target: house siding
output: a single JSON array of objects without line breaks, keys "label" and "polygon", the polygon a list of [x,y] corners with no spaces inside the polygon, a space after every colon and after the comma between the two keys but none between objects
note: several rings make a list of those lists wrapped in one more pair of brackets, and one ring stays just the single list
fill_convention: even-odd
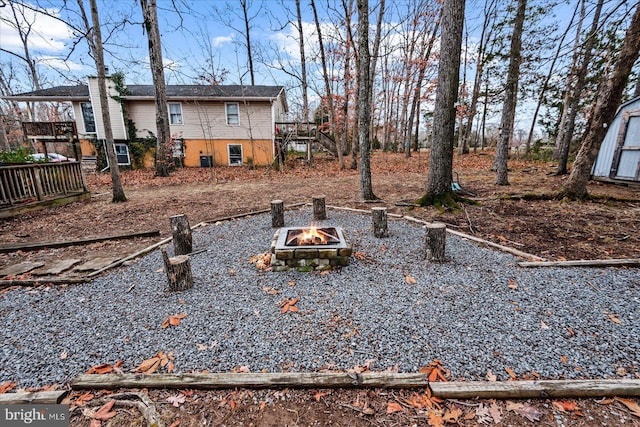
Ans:
[{"label": "house siding", "polygon": [[[121,106],[112,96],[118,95],[113,82],[107,79],[107,84],[108,104],[113,136],[114,140],[122,140],[127,139],[122,112]],[[105,138],[104,124],[102,118],[102,110],[99,95],[98,82],[97,78],[89,78],[89,92],[95,120],[96,124],[97,138],[101,140]],[[81,116],[78,120],[82,121]]]},{"label": "house siding", "polygon": [[214,164],[220,166],[227,166],[229,162],[227,147],[231,144],[236,145],[242,145],[242,156],[243,164],[248,164],[250,160],[256,165],[268,165],[272,163],[273,159],[273,150],[271,140],[238,140],[234,139],[222,140],[185,139],[185,152],[184,165],[187,167],[200,167],[200,156],[211,156]]}]

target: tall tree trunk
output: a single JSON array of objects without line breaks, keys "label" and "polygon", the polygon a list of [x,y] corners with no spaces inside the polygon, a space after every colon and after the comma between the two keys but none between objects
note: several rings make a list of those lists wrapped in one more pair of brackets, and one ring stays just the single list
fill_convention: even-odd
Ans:
[{"label": "tall tree trunk", "polygon": [[577,75],[577,70],[579,58],[580,44],[581,31],[586,12],[585,4],[585,0],[580,0],[580,16],[577,25],[574,42],[572,60],[566,83],[566,88],[563,93],[562,110],[560,119],[558,123],[558,132],[556,136],[555,146],[553,155],[553,159],[559,159],[560,155],[561,147],[564,136],[564,131],[569,109],[570,99]]},{"label": "tall tree trunk", "polygon": [[629,27],[626,32],[621,49],[616,60],[611,76],[604,83],[597,99],[594,111],[584,133],[581,146],[577,155],[572,172],[561,190],[561,195],[574,199],[587,197],[586,185],[589,179],[592,167],[608,129],[607,125],[613,120],[619,105],[632,68],[639,55],[640,47],[640,4],[638,4]]},{"label": "tall tree trunk", "polygon": [[505,90],[505,98],[503,106],[501,121],[501,130],[500,137],[496,151],[496,185],[509,185],[508,178],[508,158],[511,138],[513,131],[518,88],[519,72],[521,60],[521,41],[525,17],[526,6],[527,0],[518,0],[518,4],[511,41],[509,65]]},{"label": "tall tree trunk", "polygon": [[[306,125],[309,121],[309,112],[308,91],[307,76],[305,52],[304,39],[304,34],[302,24],[302,20],[300,4],[300,0],[295,0],[296,7],[297,19],[297,23],[299,35],[299,44],[301,75],[301,79],[303,103],[303,115],[302,120]],[[311,164],[312,160],[312,146],[311,141],[307,139],[306,144],[306,157],[307,164]]]},{"label": "tall tree trunk", "polygon": [[563,132],[563,136],[559,152],[560,154],[558,167],[556,173],[558,175],[563,175],[567,173],[567,166],[569,153],[575,127],[576,117],[580,108],[580,99],[587,80],[588,69],[591,62],[592,55],[599,24],[601,11],[603,6],[604,0],[599,0],[596,6],[595,12],[591,28],[584,46],[584,53],[581,65],[578,71],[575,87],[571,91],[568,114]]},{"label": "tall tree trunk", "polygon": [[414,120],[418,124],[412,138],[413,151],[418,151],[419,110],[422,84],[425,75],[428,62],[437,34],[439,28],[442,11],[442,8],[436,20],[426,48],[422,53],[422,60],[419,67],[419,72],[414,89],[413,98],[409,115],[409,120],[408,127],[410,136],[414,125]]},{"label": "tall tree trunk", "polygon": [[359,109],[358,122],[359,131],[358,138],[360,153],[360,195],[363,200],[375,200],[377,198],[373,192],[371,176],[370,161],[370,133],[371,111],[371,92],[369,39],[368,35],[369,27],[369,9],[367,0],[357,0],[358,20],[357,26],[358,34],[358,54],[359,60],[358,73],[359,77],[358,82],[358,105]]},{"label": "tall tree trunk", "polygon": [[162,51],[157,16],[156,0],[140,0],[144,21],[144,26],[147,33],[150,64],[155,92],[156,120],[157,133],[156,152],[156,175],[163,177],[169,176],[169,157],[172,154],[168,148],[170,141],[170,132],[166,91],[166,87],[162,57]]},{"label": "tall tree trunk", "polygon": [[550,81],[555,71],[555,65],[560,55],[563,45],[565,39],[573,25],[573,22],[576,16],[577,10],[579,3],[578,3],[569,23],[568,24],[565,31],[558,42],[558,46],[554,57],[549,67],[549,70],[540,91],[537,104],[533,114],[532,121],[525,148],[525,157],[529,154],[538,114],[540,109]]},{"label": "tall tree trunk", "polygon": [[441,51],[448,54],[440,56],[433,123],[433,136],[426,192],[423,202],[427,204],[436,197],[440,198],[451,193],[451,189],[453,165],[453,152],[456,112],[455,105],[458,95],[460,60],[464,19],[465,0],[444,0],[442,15]]},{"label": "tall tree trunk", "polygon": [[[323,70],[323,79],[325,87],[325,92],[327,100],[328,116],[330,131],[338,145],[334,120],[335,110],[333,96],[331,88],[330,79],[327,68],[326,56],[325,51],[320,22],[317,11],[315,0],[311,0],[310,3],[313,11],[316,28],[318,35],[318,45],[320,53],[322,70]],[[339,159],[342,154],[339,147],[335,147],[337,148]]]},{"label": "tall tree trunk", "polygon": [[[465,31],[464,41],[465,45],[464,54],[464,61],[462,66],[463,72],[463,79],[461,87],[462,89],[459,93],[459,99],[458,101],[461,106],[466,106],[467,90],[466,86],[467,84],[467,72],[466,74],[467,66],[468,38],[468,33],[469,32]],[[458,154],[463,155],[468,153],[469,151],[466,138],[463,136],[465,135],[464,118],[465,111],[463,110],[459,116],[458,139]]]},{"label": "tall tree trunk", "polygon": [[249,68],[250,77],[252,86],[255,85],[255,78],[253,62],[252,45],[250,35],[250,20],[248,14],[248,9],[247,0],[240,0],[241,5],[243,13],[245,28],[245,41],[247,48],[247,56]]},{"label": "tall tree trunk", "polygon": [[[97,70],[97,74],[99,94],[103,125],[105,136],[105,149],[109,162],[112,184],[112,202],[125,202],[127,199],[125,195],[120,176],[114,145],[114,141],[111,124],[106,83],[104,57],[100,24],[96,0],[89,0],[91,12],[92,22],[90,37],[90,44]],[[86,25],[88,28],[88,22],[85,15],[82,0],[78,0],[79,5]]]},{"label": "tall tree trunk", "polygon": [[[486,46],[492,35],[492,28],[489,26],[492,16],[495,17],[496,5],[496,0],[491,0],[488,5],[485,5],[484,18],[477,54],[477,63],[474,80],[471,102],[464,135],[464,142],[468,148],[470,144],[472,126],[477,110],[477,104],[480,93],[486,55],[484,51]],[[477,148],[477,143],[474,147],[474,153]]]}]

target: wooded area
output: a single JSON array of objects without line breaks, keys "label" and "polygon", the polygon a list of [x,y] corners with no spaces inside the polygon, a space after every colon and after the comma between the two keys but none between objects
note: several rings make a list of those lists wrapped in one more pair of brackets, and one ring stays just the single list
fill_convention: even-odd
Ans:
[{"label": "wooded area", "polygon": [[[86,17],[83,0],[76,4],[42,0],[32,3],[10,0],[0,15],[0,23],[21,41],[15,48],[0,47],[0,96],[43,87],[55,82],[74,82],[73,74],[56,74],[52,66],[42,61],[36,39],[43,34],[37,20],[49,19],[75,32],[58,58],[69,63],[90,51],[99,78],[108,62],[122,63],[119,52],[141,48],[123,40],[132,27],[146,32],[150,68],[156,90],[157,125],[156,174],[167,176],[168,115],[164,87],[166,79],[176,78],[172,69],[163,64],[162,50],[173,52],[172,37],[188,31],[183,23],[170,28],[162,40],[159,29],[170,20],[204,22],[212,16],[237,36],[235,65],[209,47],[190,57],[179,79],[197,84],[244,83],[243,76],[249,74],[251,85],[267,78],[287,85],[291,116],[298,120],[315,121],[330,137],[327,148],[336,154],[340,167],[360,168],[360,197],[365,200],[376,199],[370,176],[369,150],[404,151],[407,157],[420,148],[433,148],[427,195],[448,192],[452,149],[457,146],[459,153],[496,146],[496,184],[508,184],[508,157],[518,155],[541,157],[553,155],[559,162],[557,173],[566,174],[568,159],[589,140],[582,162],[562,194],[571,197],[585,197],[584,183],[602,138],[603,126],[594,126],[593,120],[610,121],[611,113],[600,119],[597,101],[607,100],[607,111],[612,112],[625,99],[638,95],[637,48],[637,21],[633,16],[636,5],[623,1],[581,0],[573,7],[554,1],[539,2],[486,0],[483,4],[465,5],[464,1],[413,0],[408,2],[383,0],[310,3],[309,12],[299,0],[292,9],[285,2],[265,15],[259,2],[227,2],[203,5],[196,10],[185,3],[173,3],[165,9],[153,1],[141,0],[139,9],[116,8],[100,18],[96,1],[90,0],[91,22]],[[22,144],[18,123],[26,118],[62,118],[71,114],[65,106],[43,104],[22,106],[5,100],[0,103],[0,150]],[[260,25],[296,43],[297,53],[283,53],[272,41],[255,39]],[[117,168],[112,168],[114,201],[126,200],[117,175]],[[196,38],[200,47],[209,43],[204,33]],[[614,78],[619,82],[613,92],[605,84]],[[103,40],[109,40],[104,60],[101,55]],[[449,10],[456,10],[456,22],[452,28]],[[307,145],[306,162],[312,162],[311,145]],[[600,133],[589,137],[589,131],[598,128]],[[447,38],[454,27],[455,39]],[[441,175],[437,186],[434,175]]]}]

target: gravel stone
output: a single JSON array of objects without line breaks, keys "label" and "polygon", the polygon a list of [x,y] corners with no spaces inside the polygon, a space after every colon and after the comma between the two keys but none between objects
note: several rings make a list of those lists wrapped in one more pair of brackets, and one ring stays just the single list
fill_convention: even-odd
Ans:
[{"label": "gravel stone", "polygon": [[[95,365],[123,360],[126,372],[159,351],[174,352],[176,372],[203,371],[226,372],[246,364],[252,372],[315,371],[322,369],[346,369],[367,364],[374,370],[397,369],[401,372],[414,372],[438,358],[455,379],[482,380],[489,370],[503,380],[508,379],[507,367],[520,376],[534,372],[547,379],[615,377],[621,367],[629,379],[640,373],[640,275],[636,269],[612,268],[550,268],[526,269],[518,267],[513,256],[447,235],[446,263],[432,265],[424,260],[424,229],[417,224],[390,218],[388,238],[374,238],[369,215],[328,209],[328,220],[316,221],[316,225],[343,227],[355,250],[350,265],[330,272],[262,272],[249,262],[251,256],[268,252],[275,231],[267,214],[210,225],[194,232],[194,248],[207,250],[192,256],[194,288],[178,293],[168,293],[161,255],[158,251],[85,284],[65,287],[16,288],[0,293],[1,330],[0,381],[16,381],[22,388],[67,382]],[[305,226],[312,222],[312,209],[285,212],[286,226]],[[298,313],[280,313],[279,301],[298,297]],[[162,323],[168,316],[186,312],[179,326],[161,329]],[[415,278],[416,284],[407,283],[407,276]],[[281,293],[269,294],[271,287]]]}]

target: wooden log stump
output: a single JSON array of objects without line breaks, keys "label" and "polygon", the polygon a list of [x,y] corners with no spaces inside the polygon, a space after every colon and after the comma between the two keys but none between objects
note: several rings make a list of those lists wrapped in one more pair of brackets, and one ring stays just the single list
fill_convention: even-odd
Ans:
[{"label": "wooden log stump", "polygon": [[312,196],[313,204],[313,220],[323,220],[327,219],[326,210],[325,199],[325,195],[319,196]]},{"label": "wooden log stump", "polygon": [[446,225],[442,223],[431,223],[426,225],[425,250],[425,259],[429,261],[438,262],[445,262]]},{"label": "wooden log stump", "polygon": [[180,291],[188,289],[193,286],[193,278],[190,263],[189,255],[181,255],[169,258],[165,250],[162,250],[165,271],[167,275],[169,290],[172,291]]},{"label": "wooden log stump", "polygon": [[375,237],[379,238],[388,237],[387,213],[387,209],[383,207],[371,207],[373,229],[373,233]]},{"label": "wooden log stump", "polygon": [[186,215],[176,215],[169,218],[173,237],[174,253],[176,255],[186,255],[192,252],[192,234],[188,219]]},{"label": "wooden log stump", "polygon": [[272,228],[279,228],[284,226],[284,204],[282,200],[272,200],[271,203],[271,208]]}]

